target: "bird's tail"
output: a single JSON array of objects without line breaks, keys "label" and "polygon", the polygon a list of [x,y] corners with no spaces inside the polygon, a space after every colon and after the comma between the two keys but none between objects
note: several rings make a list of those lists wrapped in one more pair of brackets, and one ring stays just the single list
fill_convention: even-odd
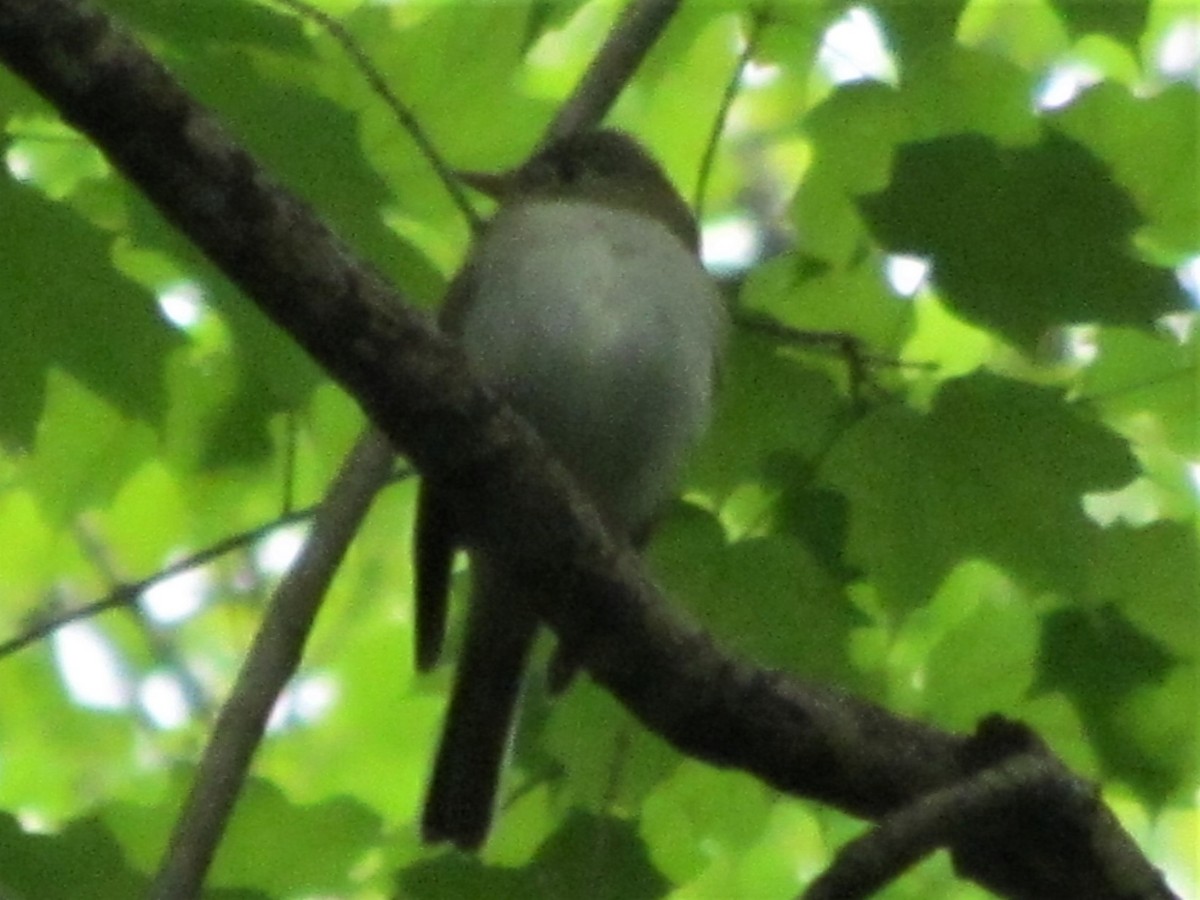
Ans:
[{"label": "bird's tail", "polygon": [[491,824],[501,769],[510,743],[523,671],[535,634],[536,620],[527,600],[513,581],[479,559],[472,559],[471,608],[448,711],[426,799],[422,822],[422,838],[428,842],[448,841],[467,851],[482,845]]}]

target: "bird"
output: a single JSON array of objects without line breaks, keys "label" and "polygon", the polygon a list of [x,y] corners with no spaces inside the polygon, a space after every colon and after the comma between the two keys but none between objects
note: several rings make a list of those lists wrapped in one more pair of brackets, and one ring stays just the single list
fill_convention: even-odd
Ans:
[{"label": "bird", "polygon": [[[660,165],[634,137],[612,128],[580,132],[551,142],[515,170],[467,180],[499,201],[496,213],[477,238],[439,313],[441,328],[459,340],[476,375],[528,421],[597,507],[608,531],[641,549],[661,509],[672,498],[686,456],[708,426],[728,316],[718,287],[701,265],[697,222]],[[500,776],[511,740],[527,660],[538,626],[530,595],[501,559],[481,548],[464,547],[446,496],[432,480],[424,479],[419,489],[415,531],[416,663],[423,673],[438,665],[445,635],[451,566],[456,552],[465,548],[470,562],[470,587],[462,646],[422,814],[421,833],[427,843],[448,842],[467,852],[481,848],[491,828]],[[556,670],[570,673],[570,659],[563,656]]]}]

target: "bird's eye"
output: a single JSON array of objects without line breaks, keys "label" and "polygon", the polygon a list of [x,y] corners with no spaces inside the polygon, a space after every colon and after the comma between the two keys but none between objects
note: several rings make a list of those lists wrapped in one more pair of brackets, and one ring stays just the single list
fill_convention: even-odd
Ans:
[{"label": "bird's eye", "polygon": [[574,185],[576,181],[580,180],[580,164],[574,157],[568,156],[563,156],[558,162],[557,170],[558,180],[565,185]]},{"label": "bird's eye", "polygon": [[574,185],[583,177],[586,168],[576,154],[562,154],[556,161],[557,176],[560,183],[567,185]]}]

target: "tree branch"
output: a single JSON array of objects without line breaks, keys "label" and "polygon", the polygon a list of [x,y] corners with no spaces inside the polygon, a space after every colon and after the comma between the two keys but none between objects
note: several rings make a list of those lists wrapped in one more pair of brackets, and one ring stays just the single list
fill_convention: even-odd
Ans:
[{"label": "tree branch", "polygon": [[[959,870],[977,877],[1006,896],[1027,897],[1027,885],[1007,872],[1020,866],[995,866],[998,844],[984,845],[997,839],[995,822],[1020,821],[1029,826],[1021,841],[1026,845],[1050,839],[1058,850],[1053,863],[1042,868],[1038,897],[1054,898],[1110,896],[1114,886],[1127,882],[1124,896],[1144,898],[1168,898],[1172,896],[1156,874],[1147,880],[1145,867],[1130,866],[1123,854],[1088,846],[1088,841],[1110,814],[1101,805],[1095,790],[1080,782],[1042,750],[1020,753],[955,784],[931,793],[883,818],[877,827],[842,847],[832,865],[807,888],[803,900],[857,900],[871,896],[921,859],[944,847],[957,847]],[[1014,855],[1012,827],[1004,835],[1003,854]],[[1038,854],[1023,854],[1027,863]],[[970,841],[973,852],[961,846]]]},{"label": "tree branch", "polygon": [[[910,721],[844,693],[755,668],[728,655],[657,594],[630,548],[616,545],[603,531],[598,516],[525,424],[471,377],[462,353],[421,315],[404,306],[373,269],[360,264],[308,207],[274,183],[203,108],[194,103],[152,57],[104,17],[67,0],[0,0],[0,57],[41,92],[230,277],[360,402],[371,418],[418,467],[442,484],[471,543],[505,556],[535,592],[541,616],[574,650],[591,675],[645,723],[686,753],[717,765],[738,767],[787,792],[820,800],[860,816],[877,818],[979,772],[978,741]],[[967,853],[973,877],[1017,897],[1056,897],[1044,874],[1064,848],[1052,833],[1036,844],[1021,841],[1025,819],[991,822],[989,868]],[[1089,895],[1096,900],[1157,895],[1127,889],[1134,883],[1161,886],[1161,880],[1108,815],[1079,825],[1093,840],[1066,848],[1096,854],[1113,845],[1129,850],[1141,882],[1125,874]]]},{"label": "tree branch", "polygon": [[567,103],[563,104],[543,137],[543,144],[587,128],[595,127],[602,119],[662,32],[680,4],[680,0],[631,0],[625,8]]},{"label": "tree branch", "polygon": [[204,565],[232,551],[243,547],[276,529],[309,518],[315,511],[311,508],[306,508],[283,515],[263,525],[229,536],[206,548],[166,566],[152,575],[135,582],[118,584],[105,596],[92,602],[64,609],[48,608],[33,613],[26,630],[0,644],[0,659],[44,638],[71,622],[94,617],[108,611],[132,604],[150,588],[179,574]]},{"label": "tree branch", "polygon": [[303,647],[334,573],[377,492],[390,476],[394,453],[388,441],[369,427],[346,460],[317,513],[303,552],[274,593],[229,698],[223,704],[153,886],[151,896],[163,900],[199,896],[201,886],[276,701],[299,664]]}]

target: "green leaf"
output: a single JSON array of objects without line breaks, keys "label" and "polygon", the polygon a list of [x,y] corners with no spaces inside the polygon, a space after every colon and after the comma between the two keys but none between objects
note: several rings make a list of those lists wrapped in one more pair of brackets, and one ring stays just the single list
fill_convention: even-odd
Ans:
[{"label": "green leaf", "polygon": [[842,426],[847,402],[827,375],[805,366],[785,352],[776,351],[766,339],[737,332],[728,347],[722,370],[715,420],[689,468],[688,484],[721,500],[748,483],[774,482],[779,479],[772,473],[778,459],[814,458],[827,446]]},{"label": "green leaf", "polygon": [[766,789],[742,773],[723,772],[689,761],[679,767],[671,778],[664,782],[647,801],[642,814],[641,831],[655,865],[678,884],[691,879],[716,860],[732,861],[756,841],[765,826],[769,809],[769,796]]},{"label": "green leaf", "polygon": [[850,498],[849,559],[870,575],[887,605],[905,609],[924,603],[960,558],[981,557],[1009,570],[1029,588],[1058,590],[1071,597],[1085,594],[1091,537],[1096,527],[1082,514],[1082,494],[1123,484],[1135,473],[1125,442],[1066,403],[1061,392],[980,374],[946,384],[927,416],[899,407],[883,407],[849,430],[831,452],[822,471],[822,480]]},{"label": "green leaf", "polygon": [[1075,696],[1081,704],[1099,709],[1139,685],[1159,681],[1167,674],[1173,663],[1172,655],[1160,643],[1149,638],[1136,629],[1110,604],[1094,610],[1066,607],[1046,616],[1042,643],[1043,661],[1038,686],[1040,690],[1063,690]]},{"label": "green leaf", "polygon": [[467,855],[444,852],[416,863],[400,871],[395,881],[400,896],[421,900],[493,900],[527,900],[540,894],[538,883],[531,872],[486,865],[475,858]]},{"label": "green leaf", "polygon": [[912,326],[913,306],[897,298],[885,280],[883,262],[872,254],[845,268],[813,270],[807,258],[793,253],[784,253],[757,268],[744,285],[741,299],[746,309],[766,312],[779,321],[802,331],[829,332],[854,335],[876,352],[892,351],[905,340]]},{"label": "green leaf", "polygon": [[[274,784],[258,779],[250,781],[243,789],[224,840],[214,862],[210,882],[216,886],[260,889],[271,897],[304,892],[340,892],[355,884],[354,870],[378,838],[380,823],[374,812],[362,804],[342,798],[308,805],[291,802]],[[261,835],[271,835],[270,843],[263,844]]]},{"label": "green leaf", "polygon": [[113,0],[105,7],[131,27],[142,32],[151,32],[155,38],[172,42],[182,47],[223,47],[227,45],[252,45],[284,52],[303,54],[307,47],[298,19],[281,14],[271,8],[244,3],[239,0],[208,0],[204,7],[174,3],[164,0]]},{"label": "green leaf", "polygon": [[571,805],[603,813],[620,808],[637,809],[645,798],[679,763],[679,754],[658,737],[646,731],[611,697],[585,679],[579,679],[566,696],[553,702],[540,736],[539,746],[552,756],[555,766],[565,777],[562,783],[569,789]]},{"label": "green leaf", "polygon": [[1082,374],[1079,386],[1083,397],[1096,405],[1114,426],[1144,442],[1161,442],[1179,453],[1193,456],[1200,453],[1200,418],[1194,414],[1200,407],[1200,341],[1194,338],[1183,344],[1164,335],[1155,336],[1127,329],[1102,329],[1097,338],[1097,358]]},{"label": "green leaf", "polygon": [[51,823],[59,823],[92,809],[97,798],[119,794],[134,781],[135,745],[138,727],[131,716],[80,708],[68,696],[50,643],[45,642],[25,648],[19,655],[4,659],[5,702],[0,707],[0,733],[3,737],[7,761],[0,775],[0,808],[22,810]]},{"label": "green leaf", "polygon": [[917,58],[932,48],[938,48],[953,40],[957,23],[962,12],[967,5],[966,0],[932,0],[919,4],[906,0],[885,0],[874,5],[884,24],[890,42],[896,51],[906,58]]},{"label": "green leaf", "polygon": [[1140,234],[1174,265],[1200,251],[1200,133],[1200,92],[1188,84],[1176,84],[1149,98],[1135,96],[1122,85],[1103,83],[1088,90],[1073,103],[1049,119],[1054,127],[1083,145],[1109,168],[1116,182],[1129,193],[1145,223]]},{"label": "green leaf", "polygon": [[46,410],[39,429],[34,455],[28,467],[29,482],[51,522],[63,525],[84,509],[108,504],[113,495],[147,457],[153,448],[153,436],[149,428],[127,419],[73,380],[51,370],[47,379]]},{"label": "green leaf", "polygon": [[1200,550],[1195,531],[1188,523],[1158,522],[1142,528],[1117,525],[1102,530],[1094,544],[1091,570],[1092,596],[1116,606],[1129,623],[1168,649],[1173,657],[1196,660],[1200,655],[1200,594],[1196,591],[1200,581]]},{"label": "green leaf", "polygon": [[1142,219],[1129,196],[1113,185],[1111,174],[1082,144],[1049,129],[1041,143],[1031,148],[1005,149],[977,135],[963,135],[907,145],[900,150],[889,189],[862,199],[860,205],[878,239],[892,252],[931,257],[934,278],[947,302],[970,320],[998,330],[1018,345],[1030,351],[1052,326],[1081,322],[1149,326],[1160,316],[1187,307],[1186,297],[1170,271],[1136,260],[1130,242]]},{"label": "green leaf", "polygon": [[[45,401],[47,372],[53,367],[61,368],[114,406],[123,415],[158,425],[164,412],[163,368],[171,350],[183,344],[181,336],[170,328],[145,290],[119,276],[107,265],[110,239],[63,207],[37,196],[31,189],[0,178],[0,278],[5,326],[0,332],[0,397],[0,443],[20,449],[29,448]],[[47,247],[68,248],[77,264],[69,265],[45,252]]]},{"label": "green leaf", "polygon": [[329,708],[315,722],[278,736],[262,749],[259,772],[281,785],[288,785],[311,798],[330,800],[349,798],[392,823],[411,819],[420,807],[445,707],[443,692],[452,673],[448,665],[429,678],[416,678],[411,653],[413,640],[409,616],[407,554],[402,550],[407,540],[406,518],[396,514],[401,500],[411,504],[411,490],[398,498],[395,491],[381,495],[373,521],[341,568],[332,593],[325,604],[300,677],[313,677],[326,684],[333,698]]},{"label": "green leaf", "polygon": [[928,603],[910,613],[893,635],[884,660],[888,677],[888,705],[907,713],[931,717],[947,727],[969,731],[986,710],[1013,713],[1015,703],[1022,699],[1030,678],[1029,670],[1039,631],[1029,598],[1005,571],[980,559],[965,559],[947,574]]},{"label": "green leaf", "polygon": [[575,812],[542,848],[530,868],[530,873],[539,885],[550,886],[548,892],[565,897],[580,897],[593,895],[597,885],[601,880],[621,886],[622,897],[650,900],[662,896],[670,885],[652,865],[645,846],[630,822],[611,817],[603,817]]},{"label": "green leaf", "polygon": [[[439,295],[445,281],[423,254],[385,225],[384,211],[394,198],[381,173],[367,164],[359,137],[356,113],[318,94],[313,80],[318,76],[310,58],[293,56],[279,57],[248,45],[215,41],[188,48],[174,64],[185,83],[208,101],[218,105],[236,138],[245,143],[281,182],[314,204],[347,242],[422,304]],[[129,202],[134,244],[141,250],[155,250],[181,262],[204,288],[206,300],[227,325],[238,380],[214,424],[202,461],[211,467],[259,460],[268,452],[267,421],[274,414],[299,410],[324,376],[307,355],[165,224],[147,204],[135,198]],[[302,152],[298,152],[295,135],[306,134]],[[394,137],[400,126],[390,121]],[[264,69],[276,77],[263,78]],[[378,96],[372,99],[386,110]]]},{"label": "green leaf", "polygon": [[1032,72],[1046,70],[1059,61],[1071,50],[1069,35],[1047,0],[1025,0],[1019,4],[1007,0],[977,0],[968,6],[959,24],[958,40],[989,53],[1006,58]]},{"label": "green leaf", "polygon": [[36,897],[40,900],[73,900],[85,895],[96,900],[119,900],[146,895],[150,883],[145,875],[130,868],[112,834],[96,818],[74,821],[57,834],[31,834],[24,832],[15,817],[0,813],[0,884],[0,888],[6,896]]},{"label": "green leaf", "polygon": [[973,603],[971,614],[947,630],[928,657],[924,673],[927,703],[936,721],[948,728],[969,731],[985,715],[994,712],[1017,716],[1033,680],[1032,672],[1037,660],[1039,631],[1036,616],[1028,604],[1019,602],[1020,594],[1002,581],[968,597],[955,597],[960,602]]},{"label": "green leaf", "polygon": [[915,59],[905,72],[899,98],[905,110],[908,142],[962,134],[983,134],[1004,145],[1028,145],[1036,142],[1041,130],[1030,101],[1036,83],[1034,75],[992,52],[953,45],[936,47]]},{"label": "green leaf", "polygon": [[866,233],[854,200],[854,196],[881,189],[886,184],[893,148],[908,133],[902,106],[893,90],[877,83],[856,83],[838,89],[830,98],[813,110],[807,120],[808,132],[814,148],[814,162],[795,196],[793,214],[799,233],[801,249],[839,267],[849,264],[859,252]]},{"label": "green leaf", "polygon": [[1147,24],[1150,6],[1149,0],[1125,0],[1115,3],[1108,0],[1050,0],[1073,34],[1079,35],[1097,32],[1106,33],[1131,46],[1136,44]]},{"label": "green leaf", "polygon": [[1041,664],[1036,687],[1041,691],[1062,690],[1078,709],[1105,768],[1137,789],[1152,804],[1159,804],[1197,775],[1196,750],[1200,748],[1200,728],[1194,716],[1194,701],[1200,688],[1200,666],[1177,667],[1178,660],[1164,645],[1135,628],[1114,606],[1107,605],[1091,610],[1073,608],[1059,609],[1046,617],[1039,655]]}]

